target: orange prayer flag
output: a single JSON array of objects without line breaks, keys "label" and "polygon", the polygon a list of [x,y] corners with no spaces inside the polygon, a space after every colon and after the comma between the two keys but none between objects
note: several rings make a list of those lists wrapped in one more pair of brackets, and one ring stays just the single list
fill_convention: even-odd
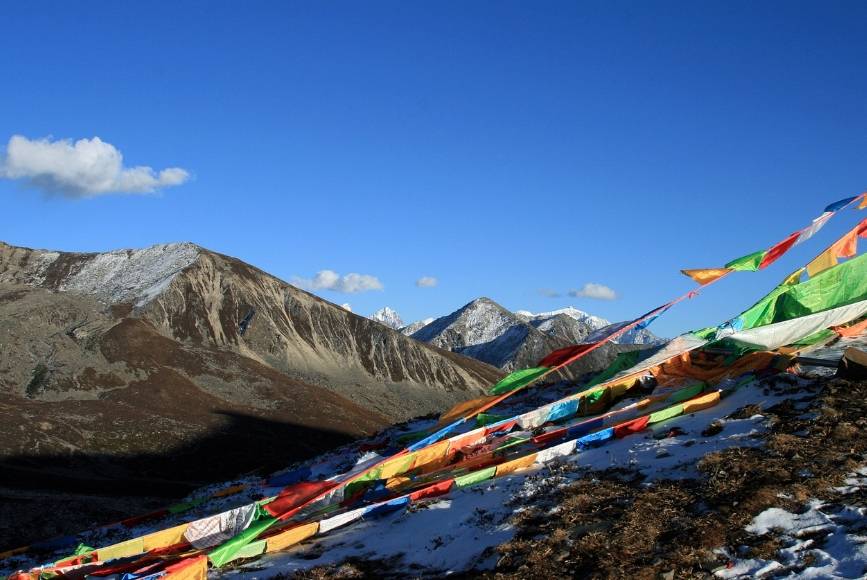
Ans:
[{"label": "orange prayer flag", "polygon": [[807,271],[811,277],[837,264],[839,258],[849,258],[854,257],[857,253],[857,242],[859,237],[867,236],[867,219],[865,219],[853,229],[838,240],[819,256],[807,265]]},{"label": "orange prayer flag", "polygon": [[857,337],[867,332],[867,319],[866,319],[849,326],[837,326],[830,328],[841,337]]},{"label": "orange prayer flag", "polygon": [[864,226],[864,222],[862,222],[838,241],[833,244],[832,248],[835,248],[835,253],[838,258],[851,258],[857,254],[857,240],[861,231]]},{"label": "orange prayer flag", "polygon": [[701,285],[705,285],[719,279],[732,271],[730,268],[712,268],[710,269],[685,269],[680,272],[689,277]]},{"label": "orange prayer flag", "polygon": [[202,555],[182,560],[166,567],[164,578],[174,580],[206,580],[208,563],[207,556]]},{"label": "orange prayer flag", "polygon": [[470,412],[480,408],[494,400],[497,396],[484,396],[479,398],[468,400],[457,404],[440,416],[437,427],[449,424],[458,418],[466,415]]},{"label": "orange prayer flag", "polygon": [[530,467],[534,464],[537,454],[533,452],[533,454],[515,459],[498,465],[496,467],[496,476],[498,477],[513,473],[518,470]]},{"label": "orange prayer flag", "polygon": [[867,208],[867,193],[863,193],[861,202],[857,209],[861,210]]}]

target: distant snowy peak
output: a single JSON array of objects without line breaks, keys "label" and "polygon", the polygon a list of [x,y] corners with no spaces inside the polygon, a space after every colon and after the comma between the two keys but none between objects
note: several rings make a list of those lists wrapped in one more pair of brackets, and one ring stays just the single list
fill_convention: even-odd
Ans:
[{"label": "distant snowy peak", "polygon": [[420,330],[435,320],[432,316],[428,318],[414,322],[399,329],[404,335],[409,336]]},{"label": "distant snowy peak", "polygon": [[[467,304],[451,314],[439,318],[412,334],[412,338],[483,361],[507,371],[534,366],[552,351],[570,345],[584,342],[585,337],[595,331],[600,319],[574,309],[570,309],[538,315],[525,311],[514,313],[487,298],[480,298]],[[568,377],[577,377],[589,372],[595,372],[607,366],[619,350],[613,345],[606,345],[564,371]]]},{"label": "distant snowy peak", "polygon": [[399,330],[405,326],[405,324],[398,313],[394,310],[387,306],[379,310],[378,310],[371,315],[370,319],[389,327],[395,330]]},{"label": "distant snowy peak", "polygon": [[[488,298],[482,297],[471,302],[449,315],[438,318],[415,333],[413,338],[427,342],[436,341],[437,345],[443,348],[466,347],[490,342],[501,335],[511,327],[521,323],[512,313]],[[445,332],[449,336],[442,336]]]},{"label": "distant snowy peak", "polygon": [[[506,370],[511,370],[517,366],[522,366],[529,360],[536,360],[539,352],[551,350],[546,337],[529,324],[495,302],[488,298],[482,297],[467,304],[451,314],[439,318],[424,326],[412,334],[412,338],[455,352],[461,353]],[[529,347],[533,352],[527,353]]]},{"label": "distant snowy peak", "polygon": [[[668,341],[666,339],[660,338],[648,330],[634,328],[627,331],[622,335],[613,341],[620,344],[656,344]],[[588,335],[586,339],[589,342],[595,342],[602,339],[609,334],[627,325],[630,321],[624,321],[605,326]]]},{"label": "distant snowy peak", "polygon": [[[539,313],[534,313],[524,310],[516,312],[518,316],[532,324],[539,330],[548,334],[570,334],[575,341],[594,342],[602,339],[608,334],[628,323],[624,322],[612,323],[608,320],[585,312],[570,306],[561,309]],[[646,329],[631,329],[613,341],[619,344],[653,344],[665,341]],[[558,321],[558,317],[566,316],[579,323],[580,328],[565,329],[562,320]]]},{"label": "distant snowy peak", "polygon": [[539,313],[534,313],[524,310],[516,311],[517,316],[531,320],[549,319],[559,315],[565,315],[578,321],[587,323],[596,328],[601,328],[610,324],[610,321],[600,317],[592,315],[576,308],[570,306],[561,309]]}]

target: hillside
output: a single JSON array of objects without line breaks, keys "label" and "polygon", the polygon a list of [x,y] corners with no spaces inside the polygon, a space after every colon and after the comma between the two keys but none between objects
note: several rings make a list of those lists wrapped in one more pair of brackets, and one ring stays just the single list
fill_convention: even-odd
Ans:
[{"label": "hillside", "polygon": [[[126,482],[129,491],[174,495],[204,482],[303,458],[411,417],[439,411],[477,394],[501,376],[499,371],[476,361],[423,344],[298,289],[236,259],[189,244],[174,244],[99,254],[81,254],[33,250],[1,244],[0,257],[0,390],[5,398],[0,410],[0,485],[111,492],[114,481]],[[82,474],[100,472],[97,482]]]}]

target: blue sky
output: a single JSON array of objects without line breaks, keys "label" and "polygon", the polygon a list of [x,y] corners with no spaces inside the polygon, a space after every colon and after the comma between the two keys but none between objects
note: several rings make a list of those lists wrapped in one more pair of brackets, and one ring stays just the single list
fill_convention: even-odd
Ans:
[{"label": "blue sky", "polygon": [[[351,295],[325,290],[321,295],[364,314],[389,304],[408,320],[444,314],[483,294],[512,309],[547,310],[571,305],[611,319],[628,319],[692,287],[679,268],[714,266],[774,243],[818,216],[825,204],[867,189],[867,3],[859,2],[210,2],[33,2],[0,5],[0,54],[4,55],[0,96],[0,146],[12,136],[61,139],[99,138],[123,152],[125,166],[182,167],[192,179],[154,195],[99,195],[84,199],[42,193],[22,179],[0,180],[0,239],[21,246],[94,251],[187,240],[243,259],[287,280],[326,270],[375,276],[385,288]],[[732,276],[654,323],[654,331],[666,335],[718,322],[736,313],[854,224],[860,216],[850,210],[764,272]],[[590,282],[616,290],[617,300],[542,296],[542,287],[566,292]],[[436,287],[416,288],[420,276],[437,277]]]}]

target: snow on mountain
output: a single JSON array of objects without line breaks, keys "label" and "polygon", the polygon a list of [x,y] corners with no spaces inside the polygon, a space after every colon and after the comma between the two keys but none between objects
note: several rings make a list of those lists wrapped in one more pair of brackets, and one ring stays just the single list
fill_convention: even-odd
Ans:
[{"label": "snow on mountain", "polygon": [[96,254],[64,253],[16,248],[3,244],[2,274],[0,281],[25,283],[32,285],[50,284],[60,291],[91,295],[111,304],[132,303],[139,308],[150,302],[167,288],[179,273],[193,264],[202,252],[201,248],[191,243],[172,243],[155,245],[144,249],[120,250]]},{"label": "snow on mountain", "polygon": [[[648,330],[644,329],[632,328],[613,341],[619,344],[659,344],[667,340],[657,336]],[[610,324],[595,331],[586,337],[587,342],[592,342],[602,339],[613,331],[618,329],[629,323],[629,321],[624,321],[618,323]]]},{"label": "snow on mountain", "polygon": [[396,330],[403,328],[405,324],[398,313],[394,310],[387,306],[373,313],[370,317],[370,319]]},{"label": "snow on mountain", "polygon": [[[569,345],[596,341],[605,335],[603,329],[613,329],[611,322],[573,307],[538,313],[521,310],[513,313],[491,300],[483,297],[473,301],[453,313],[425,324],[414,323],[401,331],[415,339],[483,361],[508,371],[533,366],[550,351]],[[619,344],[654,344],[661,341],[647,330],[629,331],[614,343]],[[588,360],[586,370],[595,367],[610,356],[609,349],[599,353],[598,360]]]},{"label": "snow on mountain", "polygon": [[[585,312],[570,306],[557,310],[535,314],[527,311],[519,311],[519,315],[542,331],[548,333],[570,334],[576,337],[576,341],[594,342],[603,338],[612,331],[622,326],[628,322],[612,323],[608,320]],[[631,329],[613,342],[620,344],[655,344],[665,341],[646,329]],[[568,324],[564,325],[562,320],[564,316],[572,319],[580,325],[581,329],[564,330],[564,327],[568,328]]]},{"label": "snow on mountain", "polygon": [[583,322],[596,328],[602,328],[611,322],[601,317],[595,316],[571,306],[564,308],[546,312],[538,313],[533,313],[522,310],[515,313],[530,319],[538,320],[541,319],[549,319],[559,315],[566,315],[578,321]]},{"label": "snow on mountain", "polygon": [[430,317],[419,321],[414,322],[401,328],[400,327],[400,332],[407,336],[410,336],[434,321],[434,317]]},{"label": "snow on mountain", "polygon": [[[587,323],[581,322],[563,313],[559,313],[549,318],[535,318],[515,314],[488,298],[483,297],[472,301],[453,313],[435,320],[411,335],[415,339],[486,362],[507,371],[533,366],[551,351],[578,342],[594,330]],[[604,367],[616,353],[607,347],[593,353],[569,371],[579,374]]]}]

